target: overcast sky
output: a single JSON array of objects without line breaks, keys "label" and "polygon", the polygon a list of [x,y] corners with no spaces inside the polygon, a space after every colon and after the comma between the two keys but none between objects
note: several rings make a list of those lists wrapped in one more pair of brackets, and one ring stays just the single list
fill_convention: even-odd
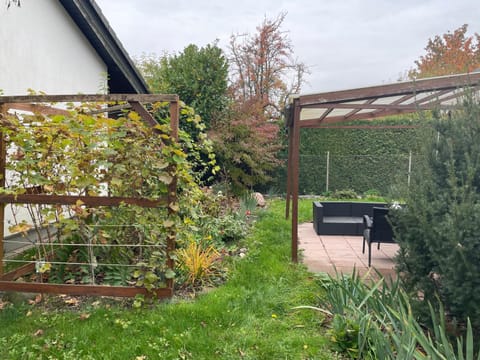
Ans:
[{"label": "overcast sky", "polygon": [[468,35],[480,32],[480,0],[298,0],[294,1],[274,0],[96,0],[121,42],[132,57],[137,57],[144,53],[151,54],[178,53],[191,43],[200,46],[213,43],[218,38],[220,48],[226,49],[231,34],[242,33],[253,34],[264,18],[273,19],[283,11],[288,13],[281,29],[288,31],[297,59],[309,66],[311,74],[307,76],[308,84],[303,87],[303,93],[320,92],[353,88],[395,82],[404,72],[415,66],[414,61],[424,54],[428,39],[456,29],[465,24],[469,25]]}]

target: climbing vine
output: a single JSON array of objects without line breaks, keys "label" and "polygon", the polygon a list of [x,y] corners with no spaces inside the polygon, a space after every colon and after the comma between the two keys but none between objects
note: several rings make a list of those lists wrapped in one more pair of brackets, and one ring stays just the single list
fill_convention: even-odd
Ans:
[{"label": "climbing vine", "polygon": [[[130,285],[143,286],[150,290],[164,286],[167,280],[174,277],[174,272],[168,267],[167,236],[178,229],[181,198],[198,191],[197,179],[191,164],[195,159],[195,166],[215,171],[215,160],[198,118],[192,110],[184,107],[181,111],[182,121],[188,121],[198,128],[197,137],[202,141],[194,141],[181,131],[179,142],[172,140],[169,120],[168,103],[155,103],[149,110],[157,119],[158,125],[149,128],[138,114],[130,110],[122,110],[114,117],[102,111],[104,104],[95,103],[71,104],[64,110],[47,116],[43,112],[25,113],[9,113],[0,118],[0,129],[7,145],[6,187],[0,192],[13,195],[28,194],[85,196],[112,196],[157,201],[168,197],[171,183],[176,180],[180,195],[178,202],[171,202],[162,207],[147,208],[124,203],[119,206],[88,206],[79,199],[74,205],[11,204],[13,220],[9,230],[14,233],[22,233],[35,250],[36,273],[31,276],[36,280],[55,282]],[[51,109],[56,104],[48,104]]]}]

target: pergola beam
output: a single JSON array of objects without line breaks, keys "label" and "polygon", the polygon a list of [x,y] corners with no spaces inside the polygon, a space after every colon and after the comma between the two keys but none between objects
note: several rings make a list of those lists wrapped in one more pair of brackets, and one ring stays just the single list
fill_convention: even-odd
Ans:
[{"label": "pergola beam", "polygon": [[347,90],[324,93],[305,95],[299,97],[301,107],[313,104],[330,103],[339,103],[351,101],[356,101],[367,100],[372,98],[387,97],[415,94],[426,92],[460,88],[480,82],[480,72],[466,74],[454,75],[423,79],[405,82],[383,85]]}]

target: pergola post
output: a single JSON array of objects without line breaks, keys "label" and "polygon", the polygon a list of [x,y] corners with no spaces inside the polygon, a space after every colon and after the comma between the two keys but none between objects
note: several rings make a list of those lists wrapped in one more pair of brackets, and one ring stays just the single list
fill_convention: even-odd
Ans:
[{"label": "pergola post", "polygon": [[291,177],[290,183],[291,187],[292,207],[292,224],[291,228],[292,234],[292,262],[297,263],[298,261],[298,206],[299,184],[299,160],[300,132],[300,106],[299,99],[295,99],[293,103],[293,121],[291,125],[292,132],[291,139],[291,154],[289,166],[289,170]]},{"label": "pergola post", "polygon": [[287,173],[286,196],[286,211],[285,215],[286,219],[288,219],[290,215],[290,202],[292,193],[291,186],[292,174],[291,170],[292,158],[293,135],[293,123],[291,120],[288,126],[288,150],[287,169]]},{"label": "pergola post", "polygon": [[[175,101],[171,101],[169,108],[170,115],[171,137],[173,141],[178,142],[179,138],[179,100],[177,96]],[[175,263],[173,254],[175,250],[176,236],[176,229],[172,228],[167,236],[167,266],[173,271],[175,267]],[[173,215],[178,211],[173,209],[177,206],[177,184],[178,180],[176,174],[168,188],[168,215]],[[174,278],[169,278],[167,281],[167,287],[173,291],[174,285]]]}]

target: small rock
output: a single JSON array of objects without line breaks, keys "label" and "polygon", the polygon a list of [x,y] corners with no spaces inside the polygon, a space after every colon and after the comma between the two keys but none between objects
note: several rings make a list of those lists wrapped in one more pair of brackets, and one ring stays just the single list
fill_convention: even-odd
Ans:
[{"label": "small rock", "polygon": [[266,206],[266,202],[262,194],[258,192],[257,192],[253,195],[257,203],[257,206],[261,207],[265,207]]}]

